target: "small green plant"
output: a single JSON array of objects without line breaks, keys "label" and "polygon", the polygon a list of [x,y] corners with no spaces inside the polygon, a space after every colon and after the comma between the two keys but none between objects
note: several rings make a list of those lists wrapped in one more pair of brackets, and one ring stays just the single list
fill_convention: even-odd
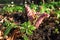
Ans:
[{"label": "small green plant", "polygon": [[21,25],[20,31],[24,34],[23,37],[24,35],[24,40],[27,40],[28,39],[27,35],[32,35],[34,30],[37,29],[32,25],[31,25],[30,21],[26,22],[25,22],[22,24]]},{"label": "small green plant", "polygon": [[33,30],[37,29],[32,25],[31,24],[29,21],[27,22],[23,22],[25,23],[21,24],[21,28],[20,28],[22,33],[23,31],[25,33],[26,31],[26,34],[31,35],[33,32]]},{"label": "small green plant", "polygon": [[16,24],[12,23],[6,19],[5,18],[5,22],[3,24],[5,28],[6,26],[6,29],[4,33],[4,37],[5,36],[9,33],[12,28],[16,28],[18,26]]},{"label": "small green plant", "polygon": [[24,6],[19,6],[12,4],[8,4],[8,5],[3,7],[3,11],[6,12],[10,13],[17,12],[23,12],[24,10]]},{"label": "small green plant", "polygon": [[[21,23],[20,32],[24,34],[21,36],[25,39],[23,40],[28,40],[27,34],[28,35],[32,35],[34,30],[37,29],[32,25],[31,24],[28,20],[28,22],[24,22],[22,25]],[[4,36],[8,35],[11,29],[13,28],[17,28],[17,25],[11,22],[6,19],[5,18],[5,22],[3,24],[6,28],[5,33],[4,31]]]}]

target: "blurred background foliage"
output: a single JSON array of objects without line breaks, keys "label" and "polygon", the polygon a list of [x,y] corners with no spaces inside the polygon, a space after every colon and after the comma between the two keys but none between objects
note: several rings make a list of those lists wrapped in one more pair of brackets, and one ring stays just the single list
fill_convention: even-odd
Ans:
[{"label": "blurred background foliage", "polygon": [[40,2],[44,2],[48,3],[53,1],[58,2],[60,1],[60,0],[4,0],[0,0],[0,4],[11,3],[12,1],[16,4],[22,4],[20,3],[24,4],[25,2],[25,1],[29,3],[32,3],[30,2],[34,1],[35,4],[40,4]]}]

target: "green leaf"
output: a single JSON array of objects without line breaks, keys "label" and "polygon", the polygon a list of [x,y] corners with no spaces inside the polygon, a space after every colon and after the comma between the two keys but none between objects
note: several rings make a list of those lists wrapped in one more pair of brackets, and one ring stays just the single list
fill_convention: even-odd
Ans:
[{"label": "green leaf", "polygon": [[28,28],[28,22],[23,22],[25,23],[21,24],[22,27],[27,28]]},{"label": "green leaf", "polygon": [[57,14],[57,18],[60,18],[60,14]]},{"label": "green leaf", "polygon": [[58,18],[60,18],[60,11],[58,10],[56,10],[57,19]]},{"label": "green leaf", "polygon": [[27,36],[25,35],[23,35],[24,40],[29,40]]},{"label": "green leaf", "polygon": [[33,31],[29,30],[26,30],[26,34],[31,35],[33,34]]},{"label": "green leaf", "polygon": [[7,35],[10,31],[12,28],[16,28],[18,26],[16,25],[13,23],[12,23],[6,19],[5,18],[5,22],[2,24],[6,27],[6,31],[5,29],[4,35]]},{"label": "green leaf", "polygon": [[10,25],[9,28],[8,26],[4,33],[4,37],[5,36],[9,33],[12,28]]},{"label": "green leaf", "polygon": [[34,31],[36,28],[37,27],[35,27],[32,25],[31,24],[30,30]]}]

